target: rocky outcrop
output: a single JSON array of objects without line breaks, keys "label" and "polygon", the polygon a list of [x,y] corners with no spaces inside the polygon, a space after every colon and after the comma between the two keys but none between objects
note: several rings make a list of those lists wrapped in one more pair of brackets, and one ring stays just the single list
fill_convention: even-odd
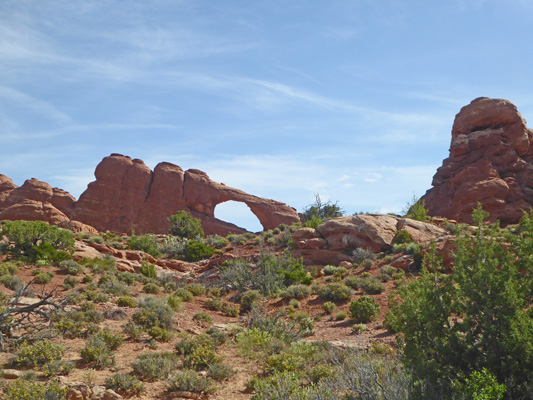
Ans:
[{"label": "rocky outcrop", "polygon": [[454,122],[449,157],[443,161],[443,165],[437,170],[432,183],[433,188],[427,191],[424,197],[429,214],[468,223],[472,222],[471,215],[478,202],[482,203],[484,209],[491,213],[490,221],[500,220],[503,225],[517,223],[525,210],[529,209],[533,204],[533,131],[527,128],[525,121],[512,103],[501,99],[479,98],[461,109]]},{"label": "rocky outcrop", "polygon": [[137,233],[167,233],[169,229],[168,217],[181,210],[185,210],[201,220],[205,234],[244,233],[245,229],[218,219],[214,216],[215,207],[219,204],[228,201],[235,201],[245,203],[257,217],[265,229],[272,229],[282,224],[292,224],[299,221],[298,213],[292,208],[283,203],[254,196],[211,180],[206,173],[194,169],[183,171],[179,166],[165,162],[160,163],[152,171],[140,160],[117,154],[104,158],[95,171],[96,180],[88,185],[87,189],[77,201],[69,194],[61,189],[53,188],[48,184],[32,178],[18,188],[6,175],[0,175],[0,219],[10,219],[42,220],[52,224],[90,232],[107,231],[130,234],[133,230]]},{"label": "rocky outcrop", "polygon": [[362,248],[377,253],[388,250],[392,247],[395,238],[398,231],[406,229],[415,243],[424,244],[447,234],[445,230],[432,224],[399,217],[393,215],[371,214],[362,214],[354,216],[335,218],[324,223],[315,229],[309,228],[303,228],[293,233],[293,241],[298,249],[298,255],[303,257],[306,263],[323,265],[328,264],[336,265],[344,261],[352,261],[352,252],[357,248]]}]

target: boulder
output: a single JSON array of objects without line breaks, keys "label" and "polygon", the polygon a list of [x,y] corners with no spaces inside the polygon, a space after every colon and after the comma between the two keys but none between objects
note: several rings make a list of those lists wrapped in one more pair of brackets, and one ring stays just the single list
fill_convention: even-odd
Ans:
[{"label": "boulder", "polygon": [[296,255],[303,257],[307,264],[328,264],[337,265],[343,262],[352,262],[352,252],[357,248],[362,248],[377,253],[391,249],[397,233],[401,230],[406,230],[411,236],[415,243],[424,244],[448,234],[444,229],[430,223],[417,221],[392,215],[374,214],[362,214],[354,216],[336,218],[325,222],[315,229],[309,228],[303,228],[293,233],[293,241],[297,248]]},{"label": "boulder", "polygon": [[512,103],[502,99],[479,98],[462,108],[455,118],[449,156],[433,177],[432,187],[423,197],[429,214],[472,224],[471,213],[479,202],[490,213],[490,222],[498,220],[504,225],[517,223],[523,214],[523,210],[529,209],[533,204],[533,147],[530,143],[533,139],[533,131],[527,128],[525,121]]}]

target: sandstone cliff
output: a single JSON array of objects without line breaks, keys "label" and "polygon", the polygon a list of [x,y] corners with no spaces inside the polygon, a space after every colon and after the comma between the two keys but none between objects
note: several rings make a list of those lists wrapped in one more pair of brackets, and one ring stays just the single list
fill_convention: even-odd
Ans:
[{"label": "sandstone cliff", "polygon": [[5,219],[13,220],[18,219],[41,220],[57,225],[73,227],[78,230],[99,231],[111,231],[130,234],[134,229],[136,233],[167,233],[169,228],[167,218],[178,211],[185,210],[202,221],[202,226],[206,234],[218,233],[224,235],[231,232],[244,232],[245,230],[234,225],[214,218],[215,205],[228,201],[244,202],[257,217],[265,229],[272,229],[283,223],[290,224],[300,221],[296,210],[280,202],[257,197],[213,181],[204,172],[192,169],[184,172],[179,166],[165,162],[160,163],[152,171],[140,160],[117,154],[112,155],[104,158],[95,171],[96,180],[88,185],[87,189],[77,201],[68,193],[36,179],[29,179],[19,188],[6,175],[0,175],[0,220]]},{"label": "sandstone cliff", "polygon": [[480,201],[484,209],[490,212],[492,221],[499,219],[503,225],[516,223],[523,214],[523,210],[528,210],[533,204],[533,131],[527,128],[526,123],[514,105],[507,100],[486,98],[482,97],[475,100],[460,110],[455,119],[453,127],[449,158],[445,159],[435,175],[432,184],[433,188],[427,191],[424,197],[430,215],[444,217],[462,222],[472,223],[471,216],[472,211]]}]

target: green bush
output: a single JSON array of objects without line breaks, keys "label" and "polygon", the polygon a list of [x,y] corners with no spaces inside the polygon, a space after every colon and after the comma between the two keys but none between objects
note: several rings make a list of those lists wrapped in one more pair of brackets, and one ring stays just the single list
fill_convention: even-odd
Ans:
[{"label": "green bush", "polygon": [[54,275],[52,272],[46,271],[48,272],[43,272],[36,270],[31,273],[36,272],[37,272],[34,276],[33,281],[34,283],[41,284],[46,284],[50,283]]},{"label": "green bush", "polygon": [[18,379],[11,383],[8,383],[5,387],[5,395],[4,400],[66,400],[66,393],[67,389],[61,386],[58,382],[41,383],[20,379]]},{"label": "green bush", "polygon": [[154,264],[152,264],[144,260],[141,265],[140,270],[139,272],[144,276],[150,278],[157,278],[157,271]]},{"label": "green bush", "polygon": [[239,308],[227,303],[224,303],[222,307],[222,311],[225,316],[232,317],[237,317],[239,314]]},{"label": "green bush", "polygon": [[136,250],[140,250],[151,255],[155,257],[159,257],[160,253],[158,249],[158,243],[157,238],[154,234],[141,235],[143,236],[132,235],[126,242],[128,246],[132,249]]},{"label": "green bush", "polygon": [[35,262],[40,259],[47,258],[54,262],[58,263],[70,257],[67,253],[63,254],[57,251],[72,252],[75,241],[71,232],[67,230],[61,229],[55,226],[51,226],[41,221],[28,221],[18,220],[16,221],[6,221],[0,234],[0,236],[6,236],[10,244],[8,248],[9,253],[15,258],[26,258],[31,262]]},{"label": "green bush", "polygon": [[174,334],[170,331],[156,326],[151,328],[149,328],[147,333],[149,334],[151,338],[152,338],[159,342],[169,342],[174,336]]},{"label": "green bush", "polygon": [[357,248],[352,251],[352,258],[355,264],[361,264],[367,260],[371,261],[375,258],[375,254],[371,251],[367,249],[359,248]]},{"label": "green bush", "polygon": [[411,243],[412,241],[412,237],[408,232],[407,230],[401,230],[397,232],[394,239],[394,243],[397,244]]},{"label": "green bush", "polygon": [[97,368],[97,369],[101,369],[115,365],[115,360],[112,349],[108,345],[103,337],[98,335],[94,335],[89,337],[84,348],[80,352],[82,359],[87,363]]},{"label": "green bush", "polygon": [[259,291],[255,290],[251,290],[246,293],[241,297],[240,306],[240,313],[243,314],[251,310],[253,305],[258,302],[261,298]]},{"label": "green bush", "polygon": [[206,312],[200,312],[193,315],[193,320],[201,322],[204,322],[208,324],[212,324],[213,321],[211,316]]},{"label": "green bush", "polygon": [[221,249],[225,247],[228,243],[228,239],[225,238],[216,234],[215,235],[211,235],[206,238],[206,243],[216,249]]},{"label": "green bush", "polygon": [[41,368],[43,374],[47,377],[55,376],[60,375],[67,375],[75,369],[74,363],[61,360],[54,360],[56,361],[51,361],[45,364]]},{"label": "green bush", "polygon": [[344,302],[348,300],[352,297],[353,293],[352,289],[345,285],[340,283],[331,283],[321,286],[315,287],[314,290],[322,299],[327,300],[334,302]]},{"label": "green bush", "polygon": [[207,377],[212,379],[217,382],[221,382],[228,379],[235,374],[235,371],[229,366],[221,362],[217,362],[209,365],[207,372]]},{"label": "green bush", "polygon": [[63,285],[65,289],[70,289],[75,287],[79,283],[76,277],[72,276],[67,276],[64,280],[64,285]]},{"label": "green bush", "polygon": [[145,392],[144,385],[137,378],[124,373],[116,373],[109,377],[105,379],[105,388],[111,389],[120,394],[130,396],[134,395],[138,396]]},{"label": "green bush", "polygon": [[533,236],[533,213],[526,213],[520,222],[518,231],[511,233],[502,232],[497,225],[486,225],[484,221],[488,214],[479,207],[474,210],[472,218],[477,228],[474,235],[467,231],[459,231],[457,236],[454,267],[451,274],[446,275],[441,273],[441,264],[434,249],[429,252],[426,260],[427,268],[423,268],[419,278],[401,286],[396,298],[391,298],[389,305],[390,312],[388,323],[403,336],[402,359],[407,367],[412,369],[416,378],[440,388],[445,392],[452,392],[455,384],[469,379],[472,372],[486,370],[493,375],[498,383],[506,386],[505,399],[528,398],[531,393],[531,377],[530,372],[533,368],[533,321],[528,307],[533,301],[533,263],[531,247]]},{"label": "green bush", "polygon": [[215,327],[211,327],[206,330],[206,333],[211,337],[212,337],[215,342],[216,345],[219,346],[225,343],[228,339],[228,337],[226,333],[225,333],[221,330]]},{"label": "green bush", "polygon": [[222,300],[219,298],[210,298],[204,302],[204,306],[209,309],[215,311],[219,311],[222,309],[223,305]]},{"label": "green bush", "polygon": [[163,300],[157,299],[153,297],[145,297],[139,303],[139,307],[140,309],[133,314],[132,319],[135,323],[146,329],[149,329],[157,326],[166,329],[171,329],[173,322],[173,318],[174,312],[170,306]]},{"label": "green bush", "polygon": [[380,313],[380,309],[379,305],[374,298],[364,295],[356,300],[351,302],[349,306],[349,311],[352,319],[357,323],[366,323],[371,321]]},{"label": "green bush", "polygon": [[332,313],[336,308],[336,306],[334,302],[328,301],[329,302],[325,302],[322,306],[322,308],[326,313],[327,314],[332,314]]},{"label": "green bush", "polygon": [[206,287],[202,284],[196,283],[193,282],[186,285],[185,288],[191,293],[195,296],[199,296],[204,295],[207,291]]},{"label": "green bush", "polygon": [[285,289],[284,294],[287,298],[288,297],[295,299],[301,299],[299,300],[309,297],[311,294],[311,289],[308,285],[296,284],[297,285],[292,285]]},{"label": "green bush", "polygon": [[359,280],[358,285],[358,287],[362,289],[365,293],[370,294],[378,294],[382,293],[385,289],[385,287],[382,282],[378,279],[374,277],[366,277],[368,278],[363,278]]},{"label": "green bush", "polygon": [[367,330],[367,326],[365,324],[361,323],[357,324],[355,324],[352,328],[352,333],[356,335],[357,335]]},{"label": "green bush", "polygon": [[420,221],[427,221],[428,219],[427,209],[425,207],[425,199],[418,199],[414,196],[411,202],[408,203],[404,209],[404,215],[405,217]]},{"label": "green bush", "polygon": [[61,262],[60,261],[59,267],[65,271],[68,275],[77,275],[83,272],[84,271],[83,266],[73,260],[65,260]]},{"label": "green bush", "polygon": [[183,301],[186,302],[190,302],[194,301],[194,296],[190,291],[185,288],[178,288],[174,294],[174,296],[175,296],[179,298]]},{"label": "green bush", "polygon": [[201,226],[201,222],[198,218],[193,218],[190,214],[185,211],[180,211],[168,218],[168,220],[171,226],[170,231],[171,235],[190,239],[194,239],[198,237],[204,237],[204,232]]},{"label": "green bush", "polygon": [[154,283],[150,282],[143,287],[143,292],[149,294],[158,294],[160,291],[160,289],[158,285]]},{"label": "green bush", "polygon": [[167,381],[167,390],[171,392],[177,391],[182,392],[202,393],[207,395],[216,392],[216,387],[212,380],[208,377],[198,375],[195,371],[186,369],[175,373],[170,376]]},{"label": "green bush", "polygon": [[137,307],[137,302],[132,298],[127,296],[125,297],[120,297],[116,299],[116,302],[117,306],[122,307],[134,308]]},{"label": "green bush", "polygon": [[177,369],[177,358],[172,352],[162,352],[156,353],[152,352],[150,353],[146,353],[139,355],[135,361],[131,365],[134,373],[141,377],[141,379],[152,382],[157,380],[166,378],[171,372]]},{"label": "green bush", "polygon": [[339,321],[343,320],[347,318],[347,312],[343,311],[339,312],[338,312],[335,317],[335,320]]},{"label": "green bush", "polygon": [[323,269],[322,271],[325,276],[329,276],[334,275],[337,270],[337,267],[333,265],[326,265]]},{"label": "green bush", "polygon": [[215,249],[212,247],[200,241],[192,239],[185,244],[184,250],[183,259],[190,262],[196,262],[205,259],[209,258],[215,254]]},{"label": "green bush", "polygon": [[56,361],[61,359],[65,350],[63,346],[53,343],[48,340],[41,340],[43,341],[38,341],[33,344],[23,343],[17,352],[17,355],[13,362],[18,365],[30,367],[41,366],[52,361]]}]

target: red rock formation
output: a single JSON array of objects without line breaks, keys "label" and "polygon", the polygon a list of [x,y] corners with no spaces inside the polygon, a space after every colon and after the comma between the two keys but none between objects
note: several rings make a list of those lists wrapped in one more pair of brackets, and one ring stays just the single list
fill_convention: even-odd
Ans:
[{"label": "red rock formation", "polygon": [[501,99],[478,98],[463,108],[456,116],[453,127],[449,158],[445,159],[435,175],[432,184],[433,188],[427,191],[424,197],[429,214],[433,216],[439,216],[463,222],[472,223],[471,214],[478,202],[482,203],[484,209],[491,213],[490,221],[500,220],[503,225],[517,223],[525,210],[529,209],[533,204],[533,131],[528,129],[525,121],[512,103]]},{"label": "red rock formation", "polygon": [[77,220],[95,227],[100,230],[109,230],[124,233],[131,233],[132,228],[138,233],[167,233],[169,229],[167,218],[181,210],[185,210],[202,221],[202,226],[206,234],[226,234],[230,232],[243,232],[246,230],[214,218],[215,205],[231,200],[245,203],[258,218],[265,229],[275,228],[283,223],[290,224],[300,221],[296,210],[282,203],[257,197],[213,181],[204,172],[192,169],[184,172],[179,166],[166,162],[158,164],[153,172],[140,160],[117,154],[102,159],[95,172],[96,179],[80,197],[74,208],[73,219]]},{"label": "red rock formation", "polygon": [[200,219],[206,234],[244,233],[245,229],[214,218],[215,205],[228,201],[244,202],[258,218],[265,229],[271,229],[283,224],[291,224],[300,221],[296,210],[280,202],[257,197],[213,181],[204,172],[197,170],[183,171],[179,166],[165,162],[158,164],[153,172],[140,160],[117,154],[104,158],[95,171],[96,180],[88,185],[87,189],[80,197],[78,201],[64,190],[53,188],[48,184],[32,178],[18,188],[6,175],[0,175],[0,219],[15,219],[41,220],[77,231],[83,230],[92,233],[99,231],[110,231],[129,234],[134,230],[138,233],[165,233],[169,231],[168,217],[181,210],[186,210],[193,216]]},{"label": "red rock formation", "polygon": [[352,261],[352,253],[354,249],[359,248],[368,249],[375,253],[391,249],[397,232],[405,229],[411,236],[414,242],[420,244],[425,244],[437,238],[445,236],[448,232],[432,224],[399,217],[391,215],[373,214],[362,214],[354,216],[341,217],[330,220],[318,226],[316,230],[311,228],[303,228],[293,233],[293,241],[297,248],[296,255],[303,257],[305,262],[309,264],[338,264],[344,261]]}]

